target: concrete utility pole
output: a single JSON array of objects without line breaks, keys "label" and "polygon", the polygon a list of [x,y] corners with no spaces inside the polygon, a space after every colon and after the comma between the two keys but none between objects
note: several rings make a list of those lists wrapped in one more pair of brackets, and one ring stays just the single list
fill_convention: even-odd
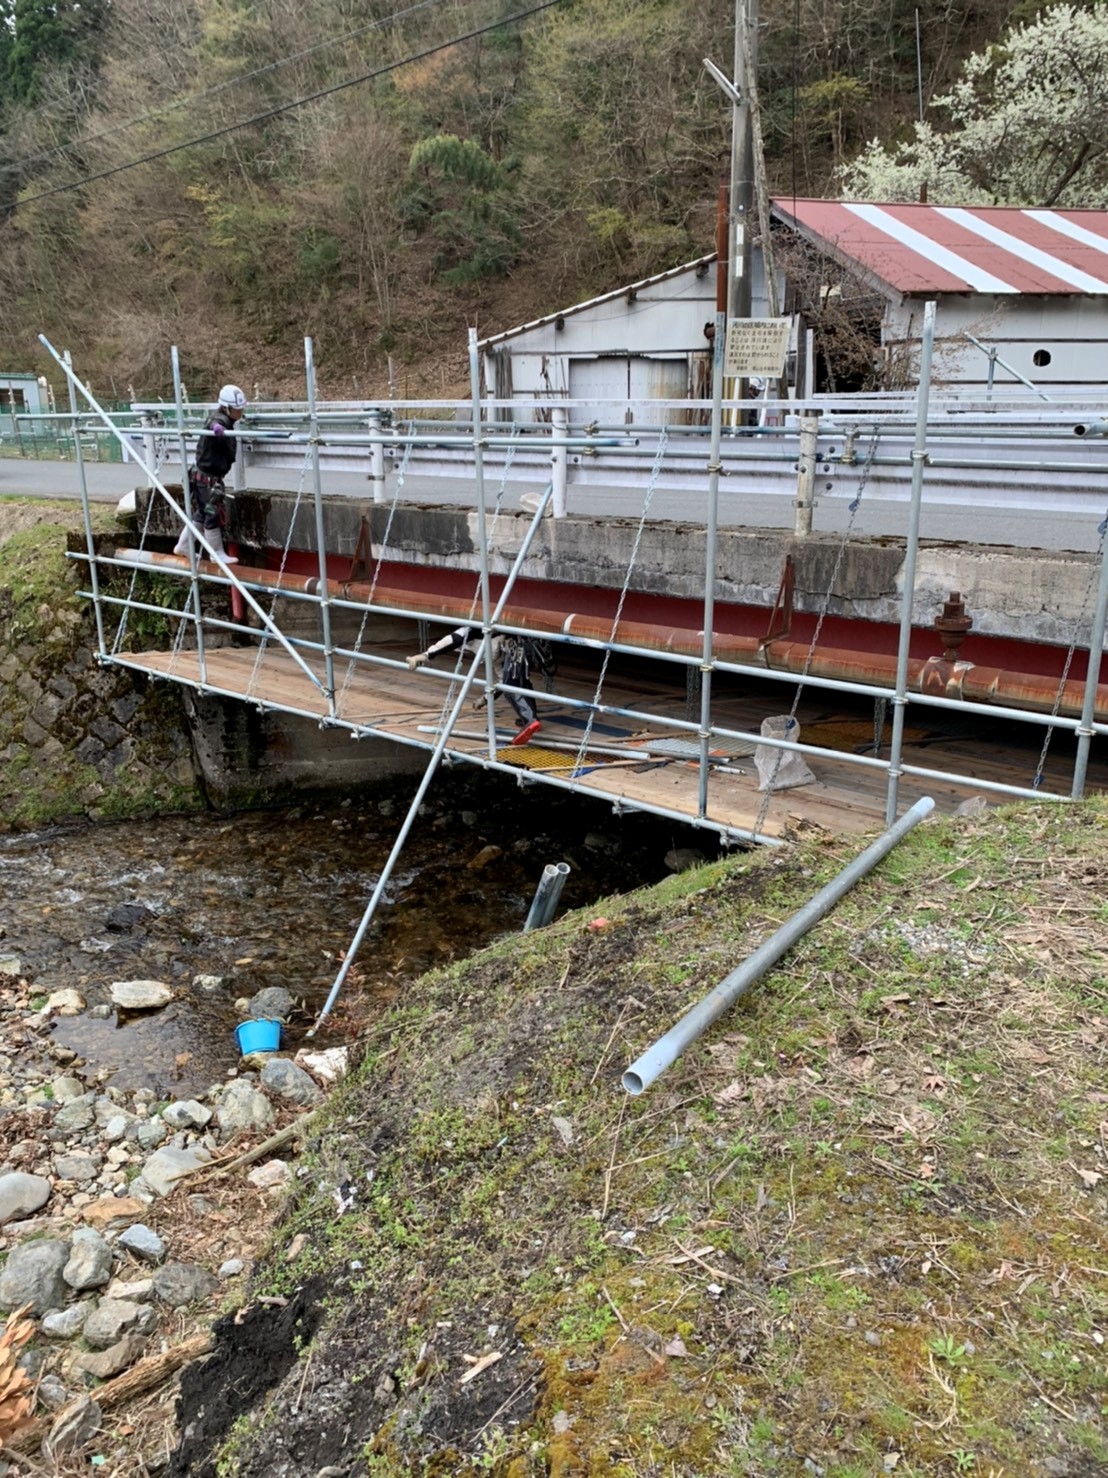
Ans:
[{"label": "concrete utility pole", "polygon": [[732,268],[728,297],[728,318],[748,318],[752,316],[752,239],[756,213],[754,155],[754,125],[751,102],[757,59],[758,0],[735,0],[734,77],[738,99],[733,101],[733,120],[729,210],[733,233],[731,253]]}]

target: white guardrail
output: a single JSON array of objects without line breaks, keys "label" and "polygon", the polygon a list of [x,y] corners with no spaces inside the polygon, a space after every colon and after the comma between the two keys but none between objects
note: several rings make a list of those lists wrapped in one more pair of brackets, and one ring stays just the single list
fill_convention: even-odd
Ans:
[{"label": "white guardrail", "polygon": [[[926,469],[928,502],[984,508],[1090,513],[1103,509],[1108,498],[1108,449],[1099,401],[1088,399],[1044,407],[1042,400],[954,401],[935,405],[929,418]],[[579,403],[562,400],[524,405],[527,422],[509,420],[521,404],[487,401],[481,435],[485,478],[534,488],[555,479],[555,505],[563,507],[566,487],[644,490],[655,474],[662,413],[673,419],[656,477],[658,490],[703,491],[708,477],[709,431],[706,401]],[[730,404],[727,410],[761,417],[763,425],[724,427],[720,473],[734,491],[797,500],[804,426],[807,430],[812,495],[817,499],[852,500],[864,476],[866,500],[904,502],[910,497],[914,427],[911,397],[838,398],[833,402]],[[319,405],[321,471],[363,473],[376,502],[390,497],[389,478],[404,463],[406,477],[466,482],[475,476],[470,404],[431,402],[384,404],[333,402]],[[268,469],[302,469],[311,446],[305,405],[291,402],[254,405],[237,435],[246,447],[236,466],[236,491],[261,484],[258,475]],[[134,403],[127,435],[137,451],[168,466],[180,461],[175,409],[166,403]],[[202,408],[188,407],[185,440],[191,451],[202,428]],[[777,413],[785,424],[770,424]]]}]

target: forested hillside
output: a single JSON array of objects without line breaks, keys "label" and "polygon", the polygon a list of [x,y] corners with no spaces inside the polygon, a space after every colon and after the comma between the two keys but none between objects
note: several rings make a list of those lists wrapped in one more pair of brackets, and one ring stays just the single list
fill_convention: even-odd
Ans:
[{"label": "forested hillside", "polygon": [[[487,333],[711,249],[715,183],[728,166],[730,108],[700,63],[708,55],[731,71],[734,10],[729,0],[557,0],[537,9],[483,0],[0,0],[0,369],[51,369],[33,336],[45,330],[106,394],[165,389],[169,343],[179,343],[187,385],[199,396],[228,377],[268,394],[298,391],[303,334],[315,335],[323,390],[330,395],[380,392],[392,354],[401,391],[440,394],[464,382],[464,325]],[[911,0],[761,0],[759,74],[771,189],[801,195],[837,189],[837,171],[875,137],[892,146],[909,137],[918,114],[916,8]],[[951,88],[965,58],[1035,12],[1005,0],[919,7],[924,99]]]}]

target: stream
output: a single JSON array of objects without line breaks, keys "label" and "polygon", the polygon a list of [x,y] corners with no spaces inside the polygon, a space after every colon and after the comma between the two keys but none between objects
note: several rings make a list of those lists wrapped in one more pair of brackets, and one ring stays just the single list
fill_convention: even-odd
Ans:
[{"label": "stream", "polygon": [[[80,824],[0,837],[0,953],[17,956],[38,997],[71,986],[94,1010],[56,1020],[54,1039],[80,1053],[87,1078],[99,1074],[123,1091],[143,1087],[173,1098],[204,1092],[239,1061],[233,1030],[242,1016],[234,1003],[267,986],[285,986],[301,1004],[290,1023],[283,1044],[292,1049],[301,1041],[326,995],[404,818],[411,794],[399,788],[391,794],[247,813],[174,816],[116,823]],[[672,848],[695,847],[714,855],[715,840],[652,817],[615,817],[608,807],[535,787],[521,791],[493,776],[442,778],[429,793],[395,870],[346,992],[362,1011],[394,1001],[407,980],[522,927],[545,863],[565,860],[572,868],[558,912],[656,881],[667,873],[666,856]],[[107,1005],[113,980],[158,979],[173,987],[176,999],[160,1011],[121,1018]],[[341,1007],[312,1045],[327,1046],[343,1040]],[[194,984],[203,975],[223,977],[216,990]]]}]

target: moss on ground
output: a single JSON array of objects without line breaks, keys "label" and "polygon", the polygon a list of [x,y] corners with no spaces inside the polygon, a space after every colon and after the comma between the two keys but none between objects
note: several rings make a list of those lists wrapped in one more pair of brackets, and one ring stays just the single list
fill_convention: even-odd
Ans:
[{"label": "moss on ground", "polygon": [[597,908],[607,927],[575,914],[536,935],[513,937],[421,982],[373,1025],[360,1066],[324,1111],[324,1127],[301,1164],[300,1188],[258,1277],[255,1294],[287,1297],[311,1278],[330,1288],[325,1320],[302,1363],[233,1436],[236,1472],[311,1471],[360,1450],[353,1472],[688,1478],[712,1475],[1033,1475],[1108,1472],[1103,1357],[1108,1330],[1105,1109],[1108,810],[1099,800],[1079,807],[1016,807],[971,820],[926,822],[641,1099],[622,1093],[621,1069],[856,853],[858,843],[827,838],[776,854],[743,855]]}]

